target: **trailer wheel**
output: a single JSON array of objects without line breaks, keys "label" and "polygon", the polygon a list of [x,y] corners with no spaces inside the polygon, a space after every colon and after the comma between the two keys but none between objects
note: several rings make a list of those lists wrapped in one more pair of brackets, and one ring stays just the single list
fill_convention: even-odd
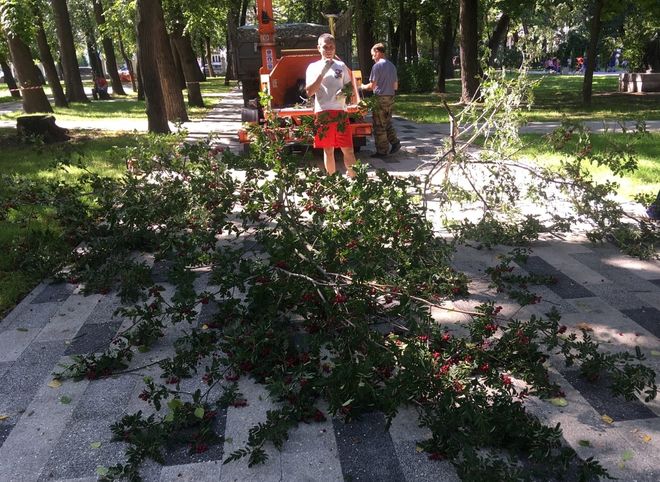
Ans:
[{"label": "trailer wheel", "polygon": [[251,123],[258,123],[259,119],[259,110],[254,108],[242,108],[241,113],[241,121]]},{"label": "trailer wheel", "polygon": [[259,79],[258,78],[254,79],[243,79],[241,80],[243,95],[244,104],[247,108],[249,101],[250,101],[259,97]]},{"label": "trailer wheel", "polygon": [[353,149],[355,153],[358,153],[362,147],[366,145],[366,138],[364,137],[360,137],[354,136],[353,139]]}]

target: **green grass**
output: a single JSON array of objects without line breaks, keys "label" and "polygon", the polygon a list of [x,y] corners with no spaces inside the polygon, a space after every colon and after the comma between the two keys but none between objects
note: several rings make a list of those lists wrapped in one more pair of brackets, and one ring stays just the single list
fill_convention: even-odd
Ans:
[{"label": "green grass", "polygon": [[[628,120],[640,118],[651,120],[660,119],[660,93],[631,94],[618,92],[618,76],[594,76],[592,105],[587,108],[582,105],[581,97],[583,77],[576,75],[531,75],[542,82],[534,89],[535,100],[530,111],[523,113],[527,121],[559,121],[564,115],[574,120],[613,120],[623,119]],[[395,114],[416,122],[427,123],[448,123],[448,115],[442,103],[444,98],[455,112],[460,112],[460,106],[455,104],[460,100],[460,79],[448,79],[447,84],[447,93],[399,94],[396,99]]]},{"label": "green grass", "polygon": [[[125,157],[121,155],[122,149],[137,144],[137,138],[132,134],[95,131],[71,131],[73,139],[67,143],[49,146],[40,146],[21,143],[16,137],[14,129],[1,129],[0,134],[0,173],[19,176],[38,182],[53,179],[73,181],[85,171],[69,165],[66,170],[53,168],[58,161],[77,163],[81,158],[90,171],[109,176],[119,176],[125,168]],[[0,220],[0,252],[4,253],[0,258],[0,320],[5,312],[10,309],[37,284],[41,281],[40,276],[27,272],[20,264],[20,257],[12,250],[16,243],[24,243],[29,230],[34,231],[50,229],[57,233],[57,224],[50,214],[48,209],[37,208],[36,214],[27,226],[17,220],[22,217],[21,210],[10,210],[11,215],[7,220]],[[57,241],[45,236],[37,239],[47,243],[44,252]]]},{"label": "green grass", "polygon": [[[71,103],[69,107],[63,108],[53,106],[55,116],[59,119],[75,120],[80,119],[100,119],[115,118],[146,119],[145,102],[137,100],[137,96],[128,88],[129,96],[113,96],[113,100],[101,101],[93,101],[89,103]],[[191,119],[199,119],[204,117],[208,112],[219,100],[222,95],[230,91],[236,83],[232,82],[230,86],[224,86],[224,77],[216,77],[200,84],[205,103],[205,108],[193,107],[187,107],[188,113]],[[22,115],[23,111],[19,110],[8,114],[0,115],[0,120],[10,120]],[[91,81],[82,82],[86,87],[91,88]],[[45,93],[50,96],[50,89],[46,86]],[[7,91],[0,90],[0,97]],[[187,99],[185,90],[183,100]],[[17,99],[7,98],[14,101]]]},{"label": "green grass", "polygon": [[[619,194],[631,201],[635,195],[641,193],[647,193],[655,195],[660,191],[660,133],[652,133],[641,137],[634,145],[638,160],[638,169],[622,178],[614,177],[607,167],[590,166],[590,171],[596,181],[601,182],[608,180],[614,180],[620,184]],[[520,158],[532,160],[540,165],[551,167],[558,167],[560,159],[567,159],[566,155],[558,152],[546,142],[543,135],[537,134],[525,134],[520,137],[526,146],[519,154]],[[592,135],[593,153],[605,151],[612,142],[622,142],[624,134]]]}]

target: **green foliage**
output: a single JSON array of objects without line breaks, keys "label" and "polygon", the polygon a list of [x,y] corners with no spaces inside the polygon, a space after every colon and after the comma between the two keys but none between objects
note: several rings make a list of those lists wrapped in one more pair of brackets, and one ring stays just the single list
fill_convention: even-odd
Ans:
[{"label": "green foliage", "polygon": [[3,32],[7,35],[18,37],[28,44],[31,42],[34,32],[33,12],[31,10],[31,2],[23,0],[2,0],[0,3],[0,22]]},{"label": "green foliage", "polygon": [[422,58],[418,62],[410,63],[401,63],[397,66],[397,70],[399,83],[399,92],[404,93],[430,92],[434,89],[437,79],[437,74],[434,66],[431,60]]}]

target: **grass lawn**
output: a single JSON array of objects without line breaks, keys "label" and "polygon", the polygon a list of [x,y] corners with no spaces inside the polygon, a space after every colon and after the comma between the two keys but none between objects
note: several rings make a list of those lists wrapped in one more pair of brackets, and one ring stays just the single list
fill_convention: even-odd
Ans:
[{"label": "grass lawn", "polygon": [[[55,116],[59,119],[127,118],[138,119],[146,119],[145,102],[137,100],[137,95],[131,91],[130,84],[123,85],[129,96],[113,96],[113,100],[105,101],[93,101],[89,103],[72,103],[69,107],[63,108],[53,106]],[[229,92],[237,83],[232,81],[230,86],[224,86],[224,77],[215,77],[203,83],[201,89],[205,102],[206,108],[188,107],[188,113],[191,119],[203,118],[206,114],[219,100],[222,94]],[[23,114],[21,110],[1,115],[0,120],[14,119]],[[9,96],[2,97],[9,92],[5,90],[0,90],[0,103],[4,101],[17,101]],[[92,87],[91,81],[83,81],[87,91]],[[47,95],[51,95],[50,88],[44,87]],[[184,101],[187,95],[184,91]]]},{"label": "grass lawn", "polygon": [[[595,76],[593,82],[593,93],[592,104],[588,109],[581,105],[581,96],[583,77],[578,75],[531,75],[531,77],[540,79],[542,83],[534,89],[535,102],[530,111],[523,113],[528,121],[558,121],[565,115],[574,120],[610,120],[642,118],[646,120],[660,120],[660,93],[631,94],[618,92],[618,76]],[[460,112],[460,106],[455,104],[460,100],[460,79],[448,79],[447,84],[447,93],[399,94],[396,99],[395,114],[416,122],[427,123],[448,123],[448,116],[442,104],[443,97],[456,112]]]},{"label": "grass lawn", "polygon": [[[634,195],[641,193],[648,193],[654,196],[660,191],[660,133],[652,133],[640,138],[635,144],[638,162],[638,169],[632,173],[626,175],[622,178],[614,178],[610,170],[604,167],[593,166],[589,169],[597,182],[603,182],[607,180],[614,180],[620,184],[619,194],[629,200],[633,199]],[[525,134],[521,137],[526,146],[519,154],[520,158],[532,160],[541,165],[549,167],[558,166],[561,159],[566,159],[566,155],[556,151],[545,140],[543,135],[537,134]],[[609,134],[592,136],[593,148],[594,153],[607,149],[612,143],[623,140],[623,134]]]},{"label": "grass lawn", "polygon": [[[82,169],[71,167],[68,172],[52,168],[59,159],[75,162],[82,157],[89,170],[105,175],[119,176],[125,167],[125,160],[119,149],[136,145],[136,138],[133,134],[89,131],[70,132],[74,137],[70,143],[44,147],[22,144],[16,138],[14,129],[0,130],[0,174],[15,175],[37,182],[49,179],[72,180],[83,173]],[[30,212],[20,208],[9,210],[7,219],[0,219],[0,252],[4,253],[0,258],[0,318],[31,290],[41,279],[41,275],[25,270],[22,262],[20,245],[28,243],[31,249],[44,253],[57,247],[69,249],[57,239],[58,227],[49,209],[32,207]],[[42,232],[48,230],[49,234],[37,237],[30,242],[26,242],[27,231]]]}]

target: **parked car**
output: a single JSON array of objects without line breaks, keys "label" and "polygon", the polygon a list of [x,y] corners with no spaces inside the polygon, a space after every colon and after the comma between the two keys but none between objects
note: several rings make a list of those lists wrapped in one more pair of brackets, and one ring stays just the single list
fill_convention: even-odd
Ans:
[{"label": "parked car", "polygon": [[121,69],[118,71],[121,82],[131,82],[131,76],[128,70],[126,69]]}]

